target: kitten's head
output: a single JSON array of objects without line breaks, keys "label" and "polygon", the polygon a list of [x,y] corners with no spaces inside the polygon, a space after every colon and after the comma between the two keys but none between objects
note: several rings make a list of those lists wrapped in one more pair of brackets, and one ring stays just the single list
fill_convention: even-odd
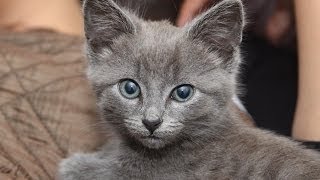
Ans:
[{"label": "kitten's head", "polygon": [[234,81],[237,68],[240,59],[239,48],[242,36],[242,30],[244,25],[243,8],[240,0],[225,0],[210,9],[182,28],[175,27],[166,22],[146,22],[120,9],[112,0],[88,0],[84,2],[85,29],[87,41],[88,71],[88,76],[96,92],[102,120],[111,123],[119,134],[131,140],[137,141],[149,148],[161,148],[169,144],[189,139],[200,138],[205,134],[214,133],[214,128],[219,126],[223,115],[235,89]]}]

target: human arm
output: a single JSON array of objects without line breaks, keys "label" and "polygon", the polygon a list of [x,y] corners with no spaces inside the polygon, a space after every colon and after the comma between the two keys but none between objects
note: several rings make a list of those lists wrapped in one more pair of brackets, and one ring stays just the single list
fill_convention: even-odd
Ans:
[{"label": "human arm", "polygon": [[65,34],[83,36],[83,21],[82,17],[80,4],[79,0],[28,0],[26,4],[19,0],[2,1],[0,0],[0,29],[4,29],[5,31],[20,32],[25,32],[35,30],[44,29]]},{"label": "human arm", "polygon": [[298,98],[294,122],[292,135],[295,139],[307,141],[320,141],[320,79],[320,51],[319,47],[320,39],[320,0],[310,0],[306,1],[300,0],[295,0],[296,18],[297,22],[298,40],[299,66],[299,75]]}]

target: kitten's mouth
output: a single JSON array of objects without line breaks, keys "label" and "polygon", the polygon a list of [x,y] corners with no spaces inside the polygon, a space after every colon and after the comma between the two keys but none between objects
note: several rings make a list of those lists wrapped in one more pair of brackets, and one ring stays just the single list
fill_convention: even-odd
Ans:
[{"label": "kitten's mouth", "polygon": [[160,138],[152,134],[151,134],[148,136],[144,137],[144,139],[148,139],[159,140]]},{"label": "kitten's mouth", "polygon": [[145,146],[152,149],[157,149],[161,148],[165,146],[165,142],[161,138],[156,136],[152,134],[151,135],[145,136],[140,139],[140,140],[144,145]]}]

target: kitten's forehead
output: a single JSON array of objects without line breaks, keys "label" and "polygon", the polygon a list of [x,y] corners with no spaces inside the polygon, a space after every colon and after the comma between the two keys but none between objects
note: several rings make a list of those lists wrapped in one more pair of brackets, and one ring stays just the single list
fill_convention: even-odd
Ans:
[{"label": "kitten's forehead", "polygon": [[[170,59],[179,51],[179,46],[182,36],[181,29],[175,27],[168,23],[169,22],[163,21],[165,22],[149,22],[141,23],[140,27],[136,34],[135,43],[136,43],[134,47],[139,55],[143,56],[147,56],[145,58],[146,63],[156,64],[159,63],[158,65],[166,63]],[[156,58],[159,61],[155,61]]]},{"label": "kitten's forehead", "polygon": [[151,40],[157,40],[158,43],[162,43],[169,42],[173,41],[179,38],[181,38],[182,34],[181,32],[183,31],[182,29],[174,26],[168,22],[166,21],[150,22],[152,21],[145,21],[140,23],[138,33],[145,37],[144,38],[144,40],[148,41]]},{"label": "kitten's forehead", "polygon": [[200,73],[203,69],[204,71],[208,68],[213,68],[210,64],[215,65],[214,59],[219,58],[214,54],[205,53],[203,46],[195,44],[193,41],[188,39],[185,29],[178,28],[165,21],[162,22],[143,22],[137,34],[135,40],[136,41],[133,45],[134,53],[141,64],[140,65],[145,67],[148,71],[158,72],[158,74],[167,75],[175,77],[179,75],[185,76],[188,75],[195,75],[192,73]]},{"label": "kitten's forehead", "polygon": [[136,57],[136,61],[139,61],[140,66],[140,70],[146,70],[144,71],[139,71],[142,73],[152,73],[153,75],[157,74],[168,75],[170,74],[170,70],[176,69],[176,68],[180,62],[179,61],[180,46],[182,38],[182,30],[173,26],[167,22],[146,22],[141,24],[141,26],[134,39],[135,43],[133,45],[134,53]]}]

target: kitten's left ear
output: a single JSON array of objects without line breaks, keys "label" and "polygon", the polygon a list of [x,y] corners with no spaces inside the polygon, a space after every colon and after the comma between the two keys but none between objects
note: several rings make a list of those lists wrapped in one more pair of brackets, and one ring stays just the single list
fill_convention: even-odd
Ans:
[{"label": "kitten's left ear", "polygon": [[235,48],[239,46],[242,40],[242,33],[244,25],[244,15],[243,6],[241,0],[224,0],[219,3],[198,17],[194,20],[187,26],[188,36],[190,38],[206,44],[207,47],[209,47],[209,50],[216,51],[222,51],[228,53],[232,53]]}]

